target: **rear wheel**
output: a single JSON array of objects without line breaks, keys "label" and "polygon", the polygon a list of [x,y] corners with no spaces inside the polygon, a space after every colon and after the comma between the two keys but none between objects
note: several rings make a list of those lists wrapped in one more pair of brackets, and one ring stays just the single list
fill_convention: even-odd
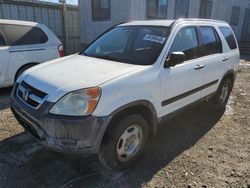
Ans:
[{"label": "rear wheel", "polygon": [[233,82],[232,80],[228,78],[224,78],[222,81],[216,94],[212,99],[212,101],[215,107],[219,109],[225,109],[227,103],[233,87]]},{"label": "rear wheel", "polygon": [[127,167],[137,160],[140,156],[144,149],[147,142],[149,133],[148,130],[148,124],[144,117],[140,115],[129,115],[123,119],[118,122],[114,122],[113,129],[108,131],[105,137],[98,155],[101,163],[109,169],[112,170],[121,170]]}]

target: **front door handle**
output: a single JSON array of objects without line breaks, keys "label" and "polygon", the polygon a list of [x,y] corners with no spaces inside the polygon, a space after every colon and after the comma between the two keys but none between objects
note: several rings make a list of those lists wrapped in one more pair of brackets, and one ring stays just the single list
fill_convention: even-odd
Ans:
[{"label": "front door handle", "polygon": [[222,59],[223,63],[224,61],[228,61],[230,59],[227,57],[223,57]]},{"label": "front door handle", "polygon": [[197,70],[201,69],[205,67],[204,65],[198,65],[200,64],[196,65],[195,70]]}]

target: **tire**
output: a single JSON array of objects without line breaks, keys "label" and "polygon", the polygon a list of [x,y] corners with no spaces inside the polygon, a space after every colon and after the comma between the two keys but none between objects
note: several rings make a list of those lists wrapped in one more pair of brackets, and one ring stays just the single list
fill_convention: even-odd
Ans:
[{"label": "tire", "polygon": [[233,81],[229,78],[224,78],[221,83],[218,89],[216,94],[212,99],[213,106],[219,110],[224,110],[228,101],[230,95],[233,87]]},{"label": "tire", "polygon": [[20,68],[17,72],[14,79],[14,82],[16,82],[16,81],[21,74],[28,69],[36,65],[37,64],[30,64],[26,65]]},{"label": "tire", "polygon": [[136,114],[137,115],[131,115],[127,116],[121,120],[113,123],[105,136],[98,155],[100,161],[104,166],[110,170],[114,171],[118,171],[126,168],[136,161],[142,153],[144,149],[149,137],[148,124],[144,117]]}]

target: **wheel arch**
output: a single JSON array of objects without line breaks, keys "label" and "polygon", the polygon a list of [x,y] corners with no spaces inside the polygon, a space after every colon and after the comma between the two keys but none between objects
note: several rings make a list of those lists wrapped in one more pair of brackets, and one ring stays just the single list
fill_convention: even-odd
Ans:
[{"label": "wheel arch", "polygon": [[226,78],[230,78],[233,82],[235,79],[235,71],[234,70],[230,70],[226,72],[223,77],[222,80]]},{"label": "wheel arch", "polygon": [[229,78],[230,79],[232,83],[232,86],[231,91],[233,89],[235,78],[236,80],[236,75],[234,70],[230,70],[226,72],[223,77],[220,83],[221,84],[222,83],[224,79]]},{"label": "wheel arch", "polygon": [[25,70],[25,68],[30,68],[31,67],[40,64],[37,62],[29,62],[31,63],[27,63],[18,68],[15,74],[14,80],[16,81],[17,79],[18,74],[19,76],[20,71]]},{"label": "wheel arch", "polygon": [[109,130],[113,130],[112,129],[115,124],[113,123],[120,120],[123,118],[128,115],[133,114],[139,114],[143,116],[147,121],[149,125],[148,129],[149,127],[150,136],[154,136],[156,134],[157,130],[157,126],[158,122],[157,115],[156,111],[152,103],[146,100],[138,100],[140,101],[135,101],[127,104],[113,111],[110,116],[112,117],[107,127],[103,137],[102,140],[109,134]]}]

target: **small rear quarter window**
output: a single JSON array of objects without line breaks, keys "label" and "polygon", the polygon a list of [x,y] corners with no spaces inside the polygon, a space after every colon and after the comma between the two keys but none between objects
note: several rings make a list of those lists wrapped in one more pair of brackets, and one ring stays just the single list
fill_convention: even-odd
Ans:
[{"label": "small rear quarter window", "polygon": [[231,49],[236,49],[237,47],[237,43],[235,38],[231,29],[227,27],[219,27],[220,30],[228,44]]}]

